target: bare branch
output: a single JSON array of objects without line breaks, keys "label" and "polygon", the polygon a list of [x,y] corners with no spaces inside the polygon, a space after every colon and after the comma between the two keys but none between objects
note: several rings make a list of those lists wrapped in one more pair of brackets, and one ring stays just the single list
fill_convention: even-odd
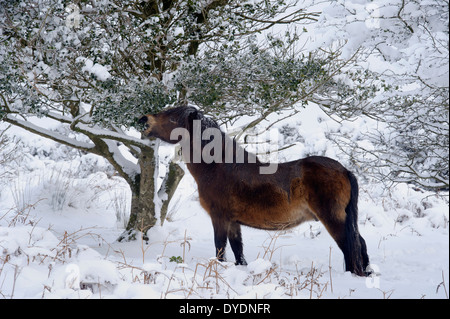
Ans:
[{"label": "bare branch", "polygon": [[3,119],[4,121],[14,125],[22,128],[28,131],[43,137],[50,139],[67,146],[71,147],[91,153],[101,155],[96,148],[94,144],[87,143],[78,141],[74,139],[69,138],[60,134],[38,126],[31,123],[32,122],[21,120],[16,118],[10,114],[7,114]]}]

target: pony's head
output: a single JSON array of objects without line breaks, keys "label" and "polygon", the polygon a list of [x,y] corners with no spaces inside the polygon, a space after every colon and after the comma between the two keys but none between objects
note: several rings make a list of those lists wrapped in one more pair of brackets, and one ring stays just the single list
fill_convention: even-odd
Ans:
[{"label": "pony's head", "polygon": [[202,112],[193,107],[183,106],[172,108],[156,114],[148,114],[141,117],[138,121],[139,123],[144,125],[143,135],[148,138],[155,137],[172,144],[177,144],[181,138],[173,139],[169,138],[174,129],[179,128],[183,128],[191,131],[193,120],[200,120],[204,118]]}]

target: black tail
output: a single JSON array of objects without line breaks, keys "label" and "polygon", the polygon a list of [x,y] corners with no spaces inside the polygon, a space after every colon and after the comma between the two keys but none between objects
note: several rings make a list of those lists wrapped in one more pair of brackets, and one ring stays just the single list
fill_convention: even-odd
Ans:
[{"label": "black tail", "polygon": [[346,270],[360,276],[367,276],[366,269],[369,264],[369,259],[365,242],[358,230],[358,210],[357,206],[359,189],[356,177],[348,170],[348,175],[351,186],[351,192],[350,201],[345,209],[346,213],[345,230],[345,240],[343,249],[346,268]]}]

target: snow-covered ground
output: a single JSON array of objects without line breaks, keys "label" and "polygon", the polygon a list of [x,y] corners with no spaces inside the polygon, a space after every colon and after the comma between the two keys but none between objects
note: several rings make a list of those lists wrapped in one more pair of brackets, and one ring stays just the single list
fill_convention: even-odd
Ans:
[{"label": "snow-covered ground", "polygon": [[[366,181],[360,175],[359,228],[367,243],[371,264],[377,275],[369,278],[356,277],[344,271],[343,255],[320,222],[305,223],[288,232],[270,232],[243,227],[244,250],[249,266],[235,266],[233,253],[227,251],[230,262],[219,263],[212,257],[214,253],[213,232],[209,217],[199,205],[195,182],[187,171],[170,204],[168,219],[162,227],[154,227],[149,232],[149,241],[118,243],[116,239],[124,229],[123,213],[128,210],[130,193],[125,182],[115,175],[103,159],[92,155],[84,155],[16,128],[7,130],[11,146],[20,140],[17,158],[4,164],[0,170],[0,298],[291,298],[448,298],[449,282],[449,217],[448,194],[435,194],[402,183],[389,189],[378,183]],[[279,154],[279,161],[291,160],[314,154],[330,156],[346,164],[346,156],[326,137],[333,133],[357,135],[372,124],[364,119],[341,124],[329,119],[317,107],[309,106],[299,114],[275,125],[286,133],[280,144],[297,143]],[[161,152],[171,153],[172,147],[162,145]]]}]

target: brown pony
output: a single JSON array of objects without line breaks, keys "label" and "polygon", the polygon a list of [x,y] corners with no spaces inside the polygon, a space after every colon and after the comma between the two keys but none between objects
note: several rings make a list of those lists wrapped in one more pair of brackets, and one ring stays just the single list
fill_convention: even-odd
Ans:
[{"label": "brown pony", "polygon": [[[296,226],[305,221],[320,220],[337,243],[344,255],[346,270],[360,276],[367,275],[366,269],[369,263],[365,241],[359,233],[357,219],[358,184],[354,175],[335,160],[326,157],[314,156],[294,161],[278,164],[275,174],[260,174],[260,168],[268,165],[261,162],[252,154],[241,149],[235,141],[228,138],[219,128],[216,122],[203,116],[202,112],[192,107],[183,106],[166,110],[157,114],[142,116],[138,121],[145,125],[144,135],[149,138],[155,137],[172,144],[183,142],[183,134],[173,134],[175,129],[182,128],[186,131],[183,149],[190,150],[189,154],[183,154],[188,168],[198,185],[200,203],[210,216],[213,224],[216,255],[220,261],[224,261],[224,252],[228,238],[236,260],[236,264],[245,265],[241,232],[241,225],[268,230],[283,230]],[[202,158],[196,162],[194,157],[201,153],[207,141],[194,141],[195,130],[194,125],[196,119],[202,133],[207,129],[216,129],[221,133],[213,138],[220,137],[223,148],[218,160],[208,163]],[[244,155],[238,162],[236,155],[231,162],[225,150],[229,151],[231,143],[233,155],[241,151]]]}]

